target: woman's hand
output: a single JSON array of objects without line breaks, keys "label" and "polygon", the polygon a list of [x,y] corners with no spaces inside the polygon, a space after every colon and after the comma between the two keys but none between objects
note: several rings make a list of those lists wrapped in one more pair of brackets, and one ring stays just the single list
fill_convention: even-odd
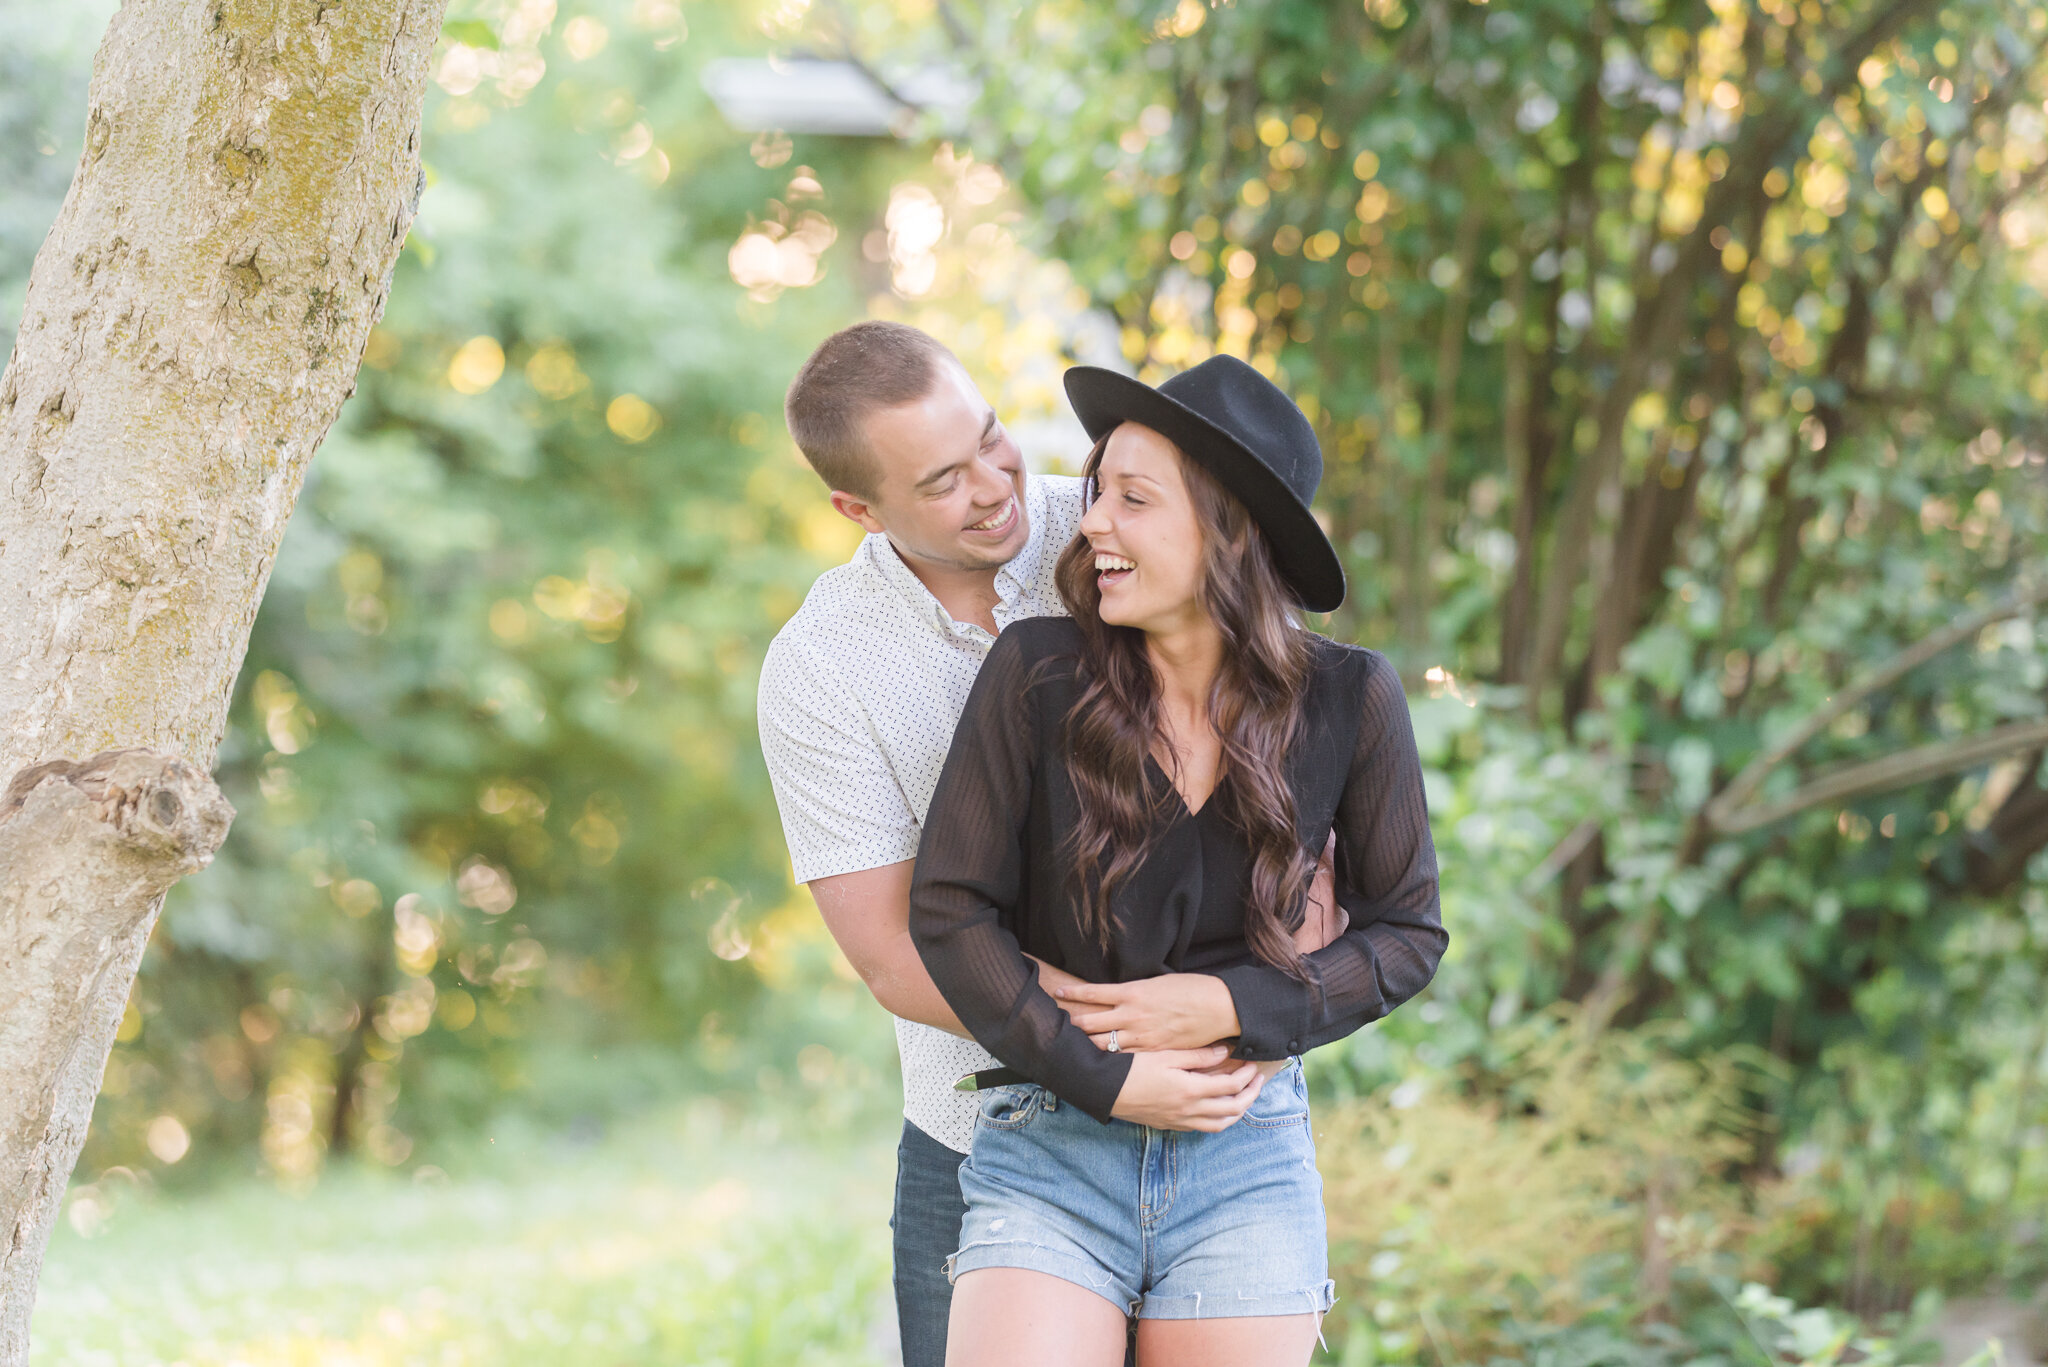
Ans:
[{"label": "woman's hand", "polygon": [[1119,1050],[1144,1051],[1197,1049],[1242,1033],[1233,998],[1222,980],[1208,974],[1176,973],[1133,982],[1112,984],[1064,983],[1051,990],[1056,1000],[1067,1009],[1075,1024],[1089,1034],[1100,1047],[1107,1048],[1113,1030]]},{"label": "woman's hand", "polygon": [[[1169,974],[1124,984],[1090,984],[1040,962],[1039,982],[1100,1047],[1107,1048],[1112,1030],[1119,1049],[1137,1051],[1196,1048],[1241,1034],[1241,1025],[1231,995],[1220,979],[1204,974]],[[1334,897],[1334,834],[1327,841],[1310,888],[1302,926],[1294,934],[1295,945],[1303,955],[1320,950],[1344,932],[1349,918]]]},{"label": "woman's hand", "polygon": [[1129,1071],[1111,1112],[1117,1118],[1159,1129],[1215,1133],[1232,1126],[1255,1101],[1266,1078],[1255,1064],[1245,1063],[1219,1069],[1229,1061],[1227,1048],[1219,1045],[1201,1049],[1134,1053]]}]

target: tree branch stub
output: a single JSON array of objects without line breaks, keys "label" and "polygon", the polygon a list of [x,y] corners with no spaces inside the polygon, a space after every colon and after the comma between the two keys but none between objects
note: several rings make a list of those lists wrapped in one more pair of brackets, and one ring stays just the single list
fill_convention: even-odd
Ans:
[{"label": "tree branch stub", "polygon": [[226,836],[234,812],[207,774],[183,759],[134,748],[106,752],[80,763],[53,760],[20,771],[0,797],[0,1079],[0,1234],[0,1363],[25,1358],[27,1317],[43,1250],[85,1133],[111,1044],[139,959],[164,893],[174,882],[208,864]]}]

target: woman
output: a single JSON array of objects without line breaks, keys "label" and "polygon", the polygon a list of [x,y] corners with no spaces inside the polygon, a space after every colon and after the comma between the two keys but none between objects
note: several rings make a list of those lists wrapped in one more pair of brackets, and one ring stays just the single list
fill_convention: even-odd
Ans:
[{"label": "woman", "polygon": [[[1418,758],[1398,677],[1382,656],[1308,633],[1297,610],[1331,611],[1345,590],[1336,554],[1308,510],[1323,464],[1310,424],[1288,398],[1247,364],[1218,356],[1156,388],[1088,366],[1068,371],[1067,391],[1091,438],[1089,509],[1058,570],[1070,617],[1014,623],[992,647],[965,708],[924,829],[911,894],[911,931],[938,987],[974,1036],[1024,1081],[986,1090],[961,1186],[969,1206],[956,1256],[948,1361],[954,1367],[1121,1362],[1126,1313],[1137,1315],[1140,1364],[1305,1364],[1333,1295],[1299,1053],[1380,1017],[1428,983],[1445,945]],[[1074,1018],[1039,986],[1035,959],[1095,983],[1203,975],[1228,989],[1221,1011],[1140,1023],[1128,1008]],[[1151,1123],[1203,1059],[1175,1049],[1230,1037],[1235,1045],[1198,1129],[1170,1132]],[[1294,943],[1316,857],[1334,830],[1337,898],[1350,923],[1334,942],[1307,956]],[[1288,1060],[1268,1081],[1255,1064]]]}]

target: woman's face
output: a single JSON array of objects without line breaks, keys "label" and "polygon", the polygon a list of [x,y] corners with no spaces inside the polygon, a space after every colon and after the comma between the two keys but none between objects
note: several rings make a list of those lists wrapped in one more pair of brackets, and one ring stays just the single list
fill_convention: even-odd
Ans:
[{"label": "woman's face", "polygon": [[1183,629],[1207,619],[1199,598],[1203,569],[1203,533],[1181,470],[1184,458],[1175,444],[1153,429],[1127,421],[1111,434],[1096,473],[1097,493],[1079,527],[1093,549],[1101,597],[1100,616],[1106,622],[1158,634]]}]

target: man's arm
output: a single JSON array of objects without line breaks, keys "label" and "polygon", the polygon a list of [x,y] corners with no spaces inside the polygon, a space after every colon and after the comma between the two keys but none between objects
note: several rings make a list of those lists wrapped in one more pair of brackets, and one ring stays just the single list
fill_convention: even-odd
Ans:
[{"label": "man's arm", "polygon": [[852,967],[884,1008],[899,1017],[926,1024],[967,1039],[969,1034],[937,990],[910,937],[908,925],[908,898],[914,861],[908,860],[886,866],[817,879],[807,884],[827,928]]},{"label": "man's arm", "polygon": [[[908,896],[914,860],[818,879],[807,884],[824,922],[845,957],[882,1006],[896,1016],[938,1028],[964,1038],[971,1037],[936,988],[910,938],[908,927]],[[1049,991],[1062,986],[1080,984],[1083,980],[1036,959],[1041,984]]]},{"label": "man's arm", "polygon": [[[1120,1048],[1139,1050],[1184,1049],[1239,1036],[1242,1030],[1233,996],[1221,978],[1207,973],[1177,973],[1120,984],[1067,983],[1048,987],[1078,1025],[1106,1049],[1110,1030],[1116,1030]],[[1345,932],[1349,916],[1336,901],[1333,862],[1336,845],[1334,832],[1326,843],[1310,888],[1303,923],[1293,934],[1294,943],[1304,956],[1321,950]],[[1271,1062],[1272,1071],[1284,1064],[1284,1059]]]},{"label": "man's arm", "polygon": [[919,825],[878,743],[847,696],[842,681],[819,669],[800,638],[786,628],[770,647],[761,672],[758,707],[761,743],[787,837],[796,878],[808,887],[842,953],[882,1005],[899,1016],[964,1035],[963,1028],[935,990],[908,936],[908,894]]}]

